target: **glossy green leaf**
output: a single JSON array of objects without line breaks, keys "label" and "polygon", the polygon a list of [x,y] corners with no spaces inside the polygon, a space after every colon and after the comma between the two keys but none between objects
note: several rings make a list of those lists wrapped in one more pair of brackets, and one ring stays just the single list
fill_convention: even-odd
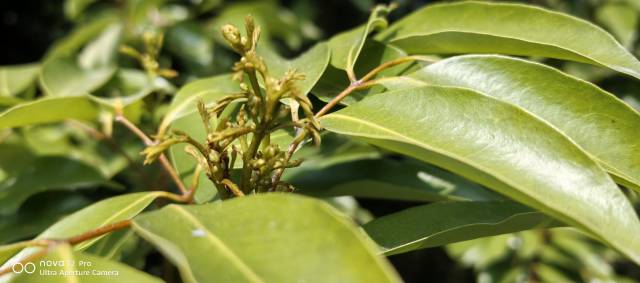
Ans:
[{"label": "glossy green leaf", "polygon": [[293,174],[287,172],[286,180],[295,186],[299,193],[323,197],[348,195],[359,197],[413,201],[474,200],[483,200],[500,199],[501,197],[465,179],[440,169],[414,160],[407,160],[397,161],[390,159],[365,159],[341,163],[321,169],[316,168],[304,169],[308,160],[305,159],[301,169],[295,170]]},{"label": "glossy green leaf", "polygon": [[[74,29],[70,34],[54,43],[54,44],[46,53],[44,61],[48,61],[57,58],[66,57],[70,57],[80,50],[86,43],[95,38],[106,28],[118,20],[117,14],[106,12],[98,16],[92,17],[86,22]],[[87,0],[79,0],[83,2]]]},{"label": "glossy green leaf", "polygon": [[231,75],[225,74],[195,81],[188,84],[181,88],[177,93],[171,103],[164,118],[161,123],[160,128],[168,128],[172,123],[178,119],[197,112],[197,103],[198,99],[202,99],[206,104],[212,104],[217,100],[227,95],[240,92],[239,84],[231,79]]},{"label": "glossy green leaf", "polygon": [[[194,81],[186,85],[180,89],[174,98],[160,126],[161,131],[167,131],[168,127],[185,132],[197,140],[202,141],[206,138],[205,130],[200,117],[197,111],[197,103],[198,99],[203,99],[209,106],[219,99],[227,95],[241,91],[237,83],[231,79],[231,75],[226,74]],[[197,164],[196,160],[184,151],[185,144],[174,145],[170,149],[170,153],[173,164],[183,180],[187,183],[191,183],[193,178],[194,171]],[[215,194],[216,190],[203,173],[199,179],[198,189],[195,198],[196,202],[201,203],[210,200]]]},{"label": "glossy green leaf", "polygon": [[292,49],[298,49],[301,47],[303,38],[318,38],[320,31],[315,27],[311,21],[300,17],[285,7],[279,5],[278,1],[268,0],[238,1],[230,2],[206,25],[209,27],[208,34],[212,34],[216,40],[226,47],[227,43],[221,38],[220,29],[224,24],[231,24],[244,30],[244,19],[247,15],[251,15],[254,19],[256,26],[261,26],[261,40],[259,45],[265,47],[272,47],[271,39],[280,39]]},{"label": "glossy green leaf", "polygon": [[[79,234],[108,224],[132,218],[144,210],[154,200],[166,194],[165,192],[143,192],[123,195],[110,198],[103,200],[72,214],[53,225],[38,236],[41,239],[64,238]],[[76,246],[79,250],[91,245],[95,240],[85,242]]]},{"label": "glossy green leaf", "polygon": [[18,174],[0,182],[0,215],[6,215],[16,212],[21,205],[31,196],[42,192],[54,190],[73,190],[81,188],[88,188],[97,185],[106,181],[99,171],[84,163],[66,157],[44,156],[35,159],[31,162],[30,166]]},{"label": "glossy green leaf", "polygon": [[206,70],[213,65],[214,51],[213,41],[196,22],[184,22],[178,24],[169,30],[167,34],[166,41],[167,49],[180,58],[187,69],[195,69],[199,71]]},{"label": "glossy green leaf", "polygon": [[0,114],[0,128],[5,128],[18,127],[27,125],[49,123],[61,121],[65,119],[94,120],[97,116],[98,110],[94,103],[92,103],[90,99],[85,96],[79,96],[77,97],[54,97],[44,98],[31,102],[21,103],[1,113]]},{"label": "glossy green leaf", "polygon": [[499,53],[529,56],[537,56],[571,60],[605,66],[640,79],[640,62],[629,53],[610,35],[597,26],[580,19],[535,7],[518,4],[479,2],[463,2],[428,6],[415,12],[390,26],[376,37],[401,48],[411,54],[439,53],[446,54],[469,53]]},{"label": "glossy green leaf", "polygon": [[268,66],[270,75],[276,78],[282,77],[288,70],[295,70],[304,75],[305,79],[296,83],[302,94],[307,94],[317,82],[324,72],[329,62],[330,54],[329,49],[325,43],[319,43],[304,53],[297,57],[290,60],[283,58],[270,49],[259,49],[258,52],[264,59]]},{"label": "glossy green leaf", "polygon": [[346,70],[348,72],[354,72],[354,68],[367,39],[370,33],[387,27],[388,23],[386,19],[387,14],[392,10],[392,8],[384,5],[379,5],[374,7],[367,22],[364,26],[353,29],[347,32],[342,33],[330,39],[328,43],[332,52],[331,61],[332,65],[340,69]]},{"label": "glossy green leaf", "polygon": [[599,7],[596,11],[596,20],[599,22],[615,36],[616,36],[625,47],[631,48],[636,38],[636,27],[638,23],[638,18],[639,16],[638,11],[634,11],[630,6],[623,3],[619,3],[609,2]]},{"label": "glossy green leaf", "polygon": [[77,65],[73,60],[60,58],[46,62],[43,66],[39,77],[41,89],[49,96],[61,97],[64,96],[79,96],[87,94],[95,90],[104,84],[115,74],[116,67],[108,66],[95,69],[85,69]]},{"label": "glossy green leaf", "polygon": [[165,79],[161,77],[150,79],[146,73],[141,71],[129,69],[119,69],[115,76],[108,84],[101,88],[101,92],[104,92],[108,97],[92,95],[89,97],[93,100],[112,109],[119,107],[124,107],[125,116],[127,116],[128,107],[140,101],[146,97],[154,93],[174,93],[175,87]]},{"label": "glossy green leaf", "polygon": [[5,107],[9,107],[14,106],[21,103],[25,102],[25,101],[21,99],[16,97],[0,96],[0,109],[5,109]]},{"label": "glossy green leaf", "polygon": [[[169,128],[185,132],[199,141],[203,141],[206,137],[205,130],[197,110],[197,99],[202,99],[207,105],[211,105],[224,96],[240,92],[239,84],[231,79],[231,75],[225,74],[192,82],[181,88],[174,98],[160,126],[161,132],[166,132]],[[327,51],[323,45],[318,45],[304,55],[292,61],[279,59],[282,66],[275,68],[275,72],[284,72],[290,67],[315,72],[318,77],[326,65],[327,59],[321,59]],[[194,171],[197,164],[196,160],[184,151],[185,144],[171,146],[170,151],[173,163],[183,180],[189,184],[192,180]],[[215,194],[215,189],[204,173],[200,178],[196,199],[198,203],[210,200]],[[277,131],[272,137],[272,142],[287,145],[280,147],[284,149],[292,139],[292,135],[286,131]],[[309,76],[301,87],[311,88],[314,82],[313,75]],[[317,63],[315,59],[325,62],[314,67],[305,65]],[[242,162],[237,160],[235,167],[242,167]]]},{"label": "glossy green leaf", "polygon": [[10,259],[10,258],[21,250],[28,246],[28,244],[24,242],[19,242],[14,244],[4,245],[0,246],[0,262],[5,262]]},{"label": "glossy green leaf", "polygon": [[[79,283],[98,283],[121,282],[156,283],[164,282],[162,280],[124,264],[99,257],[78,252],[73,250],[71,246],[64,244],[58,246],[41,259],[35,262],[36,268],[36,272],[29,274],[24,271],[7,282],[14,283],[37,283],[41,282],[60,283],[66,283],[70,282]],[[61,264],[61,266],[53,266],[49,267],[39,265],[42,261]]]},{"label": "glossy green leaf", "polygon": [[114,63],[120,43],[122,35],[122,26],[118,24],[113,24],[103,30],[99,37],[85,46],[78,57],[78,64],[81,68],[89,70],[112,65]]},{"label": "glossy green leaf", "polygon": [[375,248],[370,241],[364,237],[348,219],[323,202],[299,196],[279,194],[266,194],[235,199],[221,203],[196,206],[184,206],[170,205],[158,211],[145,214],[136,218],[132,226],[138,234],[153,244],[179,268],[184,282],[295,282],[299,281],[338,282],[396,282],[400,280],[385,260],[377,256]]},{"label": "glossy green leaf", "polygon": [[[86,197],[73,193],[46,193],[34,196],[28,199],[20,208],[17,212],[9,217],[4,217],[0,224],[0,244],[3,244],[23,239],[31,238],[42,232],[49,226],[59,220],[64,216],[90,204],[90,202]],[[0,263],[5,262],[0,259]]]},{"label": "glossy green leaf", "polygon": [[[39,239],[57,239],[71,237],[97,228],[105,225],[132,218],[144,210],[153,200],[166,194],[166,192],[148,192],[128,194],[110,198],[95,203],[64,218],[51,226],[37,237]],[[13,261],[19,260],[33,254],[37,249],[28,247],[12,258]],[[81,250],[90,246],[102,237],[98,237],[75,246],[76,250]],[[2,267],[7,266],[6,262]]]},{"label": "glossy green leaf", "polygon": [[635,149],[640,147],[640,114],[629,106],[611,94],[590,83],[569,76],[544,65],[513,58],[489,55],[466,55],[452,58],[435,63],[411,75],[428,83],[468,88],[521,107],[553,125],[590,153],[621,183],[640,191],[640,158]]},{"label": "glossy green leaf", "polygon": [[418,249],[431,247],[483,237],[515,232],[525,230],[552,227],[560,224],[541,213],[514,202],[502,201],[472,202],[465,201],[461,202],[444,202],[414,207],[376,219],[362,226],[368,235],[382,247],[387,255],[402,253]]},{"label": "glossy green leaf", "polygon": [[543,121],[515,106],[467,89],[431,86],[380,94],[323,117],[320,122],[330,131],[359,137],[376,145],[432,163],[468,178],[567,223],[581,228],[596,235],[636,262],[640,263],[640,239],[635,236],[640,232],[640,223],[635,212],[626,198],[602,168],[568,138]]},{"label": "glossy green leaf", "polygon": [[35,63],[31,64],[7,66],[0,67],[0,96],[14,96],[26,90],[34,81],[37,75],[39,69],[39,65]]},{"label": "glossy green leaf", "polygon": [[128,249],[135,248],[140,239],[135,234],[133,230],[129,229],[125,229],[110,233],[106,236],[87,249],[85,252],[105,258],[115,260],[119,260],[126,251]]},{"label": "glossy green leaf", "polygon": [[[355,75],[360,78],[373,69],[383,63],[398,58],[406,56],[405,52],[393,46],[384,44],[373,40],[367,40],[364,45],[361,51],[360,58],[356,63],[354,69]],[[321,100],[326,102],[329,101],[350,85],[346,71],[333,63],[327,68],[318,82],[313,88],[312,93]],[[379,88],[373,87],[369,89],[356,91],[341,101],[341,104],[349,105],[373,93],[380,92]],[[411,65],[406,64],[394,67],[383,71],[376,77],[395,76],[405,72],[410,69]],[[334,58],[336,50],[332,49],[332,58]]]}]

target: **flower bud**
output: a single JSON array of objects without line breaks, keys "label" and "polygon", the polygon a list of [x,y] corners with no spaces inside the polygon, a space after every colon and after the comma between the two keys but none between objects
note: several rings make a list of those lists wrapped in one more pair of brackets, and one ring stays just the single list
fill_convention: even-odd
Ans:
[{"label": "flower bud", "polygon": [[225,39],[233,46],[240,44],[241,36],[239,30],[234,26],[229,24],[222,26],[222,33]]}]

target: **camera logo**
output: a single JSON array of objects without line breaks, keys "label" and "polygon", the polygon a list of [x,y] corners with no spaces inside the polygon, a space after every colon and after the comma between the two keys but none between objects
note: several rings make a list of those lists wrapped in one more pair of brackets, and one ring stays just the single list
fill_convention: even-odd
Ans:
[{"label": "camera logo", "polygon": [[23,273],[32,274],[34,273],[36,269],[36,265],[34,263],[30,262],[29,262],[25,264],[19,262],[12,265],[12,270],[15,274],[19,274]]}]

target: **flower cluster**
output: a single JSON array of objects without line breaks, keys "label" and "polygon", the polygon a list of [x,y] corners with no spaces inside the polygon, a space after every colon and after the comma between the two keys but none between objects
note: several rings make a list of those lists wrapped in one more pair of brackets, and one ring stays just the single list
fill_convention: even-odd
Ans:
[{"label": "flower cluster", "polygon": [[[222,26],[222,34],[233,50],[242,57],[233,66],[234,78],[240,85],[240,92],[228,95],[208,106],[201,100],[198,104],[198,110],[207,134],[206,141],[202,143],[196,141],[184,133],[175,131],[158,138],[158,142],[144,151],[147,156],[147,162],[153,161],[160,153],[175,143],[188,143],[187,152],[196,158],[200,166],[218,190],[220,197],[224,199],[246,194],[274,191],[292,191],[293,187],[279,179],[284,169],[299,166],[300,160],[291,160],[291,152],[280,149],[278,145],[270,142],[272,133],[279,129],[294,128],[297,134],[292,143],[299,144],[306,136],[310,135],[316,144],[320,143],[319,124],[314,117],[311,101],[296,86],[297,81],[304,80],[304,76],[291,69],[280,78],[272,77],[264,60],[259,56],[256,48],[261,29],[255,25],[252,17],[246,17],[246,36],[242,35],[236,27],[229,25]],[[303,117],[298,117],[298,109],[302,109]]]}]

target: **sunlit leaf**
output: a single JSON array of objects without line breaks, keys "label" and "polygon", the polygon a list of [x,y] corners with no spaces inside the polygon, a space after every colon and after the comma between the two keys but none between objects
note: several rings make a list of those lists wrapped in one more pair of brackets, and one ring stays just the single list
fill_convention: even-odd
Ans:
[{"label": "sunlit leaf", "polygon": [[619,182],[640,191],[640,157],[634,149],[640,147],[640,114],[611,94],[590,83],[569,76],[552,68],[539,64],[513,58],[489,55],[470,55],[451,58],[431,65],[411,75],[428,83],[468,88],[519,106],[555,126],[597,159]]},{"label": "sunlit leaf", "polygon": [[116,68],[112,66],[107,66],[94,69],[85,69],[75,63],[72,59],[60,59],[50,60],[43,65],[40,75],[40,85],[44,92],[49,96],[59,97],[68,96],[79,96],[88,94],[95,90],[104,84],[114,75]]},{"label": "sunlit leaf", "polygon": [[[372,243],[356,230],[355,226],[331,207],[319,201],[292,195],[270,194],[236,199],[221,203],[196,206],[183,206],[171,205],[160,210],[139,216],[134,221],[133,228],[141,236],[152,243],[177,266],[184,282],[209,282],[214,281],[237,282],[285,282],[305,280],[324,282],[396,282],[400,280],[384,259],[377,256]],[[257,215],[248,211],[260,211]]]},{"label": "sunlit leaf", "polygon": [[[119,281],[146,283],[158,283],[163,281],[150,275],[121,263],[75,251],[69,245],[63,244],[58,246],[47,254],[45,257],[34,263],[36,266],[36,271],[32,275],[24,271],[8,282],[17,283],[35,283],[39,282],[64,283],[68,282],[87,283],[105,283]],[[49,267],[40,265],[40,261],[62,264],[62,266],[53,266]]]},{"label": "sunlit leaf", "polygon": [[72,159],[62,157],[48,156],[35,158],[29,167],[18,173],[17,176],[12,176],[4,181],[0,182],[0,214],[5,216],[18,210],[21,204],[34,194],[52,190],[72,190],[91,187],[106,181],[99,171],[88,165]]},{"label": "sunlit leaf", "polygon": [[415,207],[378,218],[364,225],[365,230],[384,250],[385,254],[394,254],[406,252],[413,250],[437,246],[483,237],[525,230],[552,227],[560,224],[541,213],[516,203],[504,201],[470,202],[464,201],[462,202],[444,202]]},{"label": "sunlit leaf", "polygon": [[501,53],[514,55],[537,56],[564,59],[604,66],[640,79],[640,62],[622,47],[612,36],[593,24],[567,15],[531,6],[516,4],[481,2],[462,2],[431,5],[415,12],[390,26],[375,38],[397,46],[411,54]]},{"label": "sunlit leaf", "polygon": [[27,125],[49,123],[61,121],[65,119],[94,120],[97,116],[98,110],[94,103],[86,96],[77,96],[75,97],[54,97],[44,98],[31,102],[22,103],[15,106],[0,113],[0,128],[5,128],[18,127]]},{"label": "sunlit leaf", "polygon": [[14,96],[26,90],[34,81],[40,68],[38,64],[34,63],[32,64],[6,66],[0,67],[0,96]]},{"label": "sunlit leaf", "polygon": [[324,127],[334,132],[359,137],[373,144],[417,158],[452,171],[567,223],[576,226],[596,235],[636,262],[640,262],[640,242],[635,235],[640,233],[640,223],[636,214],[624,195],[601,167],[586,153],[554,128],[517,107],[466,89],[430,86],[380,94],[361,101],[340,111],[325,116],[320,120]]}]

